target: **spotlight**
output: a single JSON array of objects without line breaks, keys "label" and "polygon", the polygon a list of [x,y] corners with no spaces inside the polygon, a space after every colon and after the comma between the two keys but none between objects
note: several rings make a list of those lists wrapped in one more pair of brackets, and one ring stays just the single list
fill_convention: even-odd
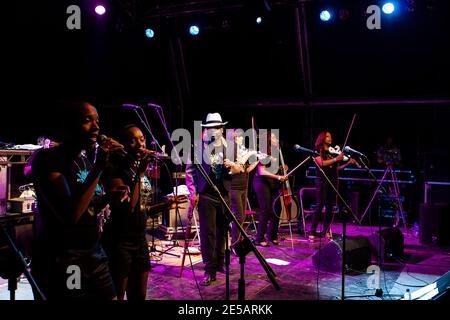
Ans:
[{"label": "spotlight", "polygon": [[388,2],[384,4],[383,3],[382,10],[385,14],[391,14],[395,11],[395,7],[393,3],[389,2]]},{"label": "spotlight", "polygon": [[256,19],[256,23],[259,24],[263,23],[262,22],[262,17],[258,16]]},{"label": "spotlight", "polygon": [[190,26],[189,31],[190,34],[194,36],[198,35],[200,31],[199,27],[195,25],[191,25],[193,26]]},{"label": "spotlight", "polygon": [[330,11],[326,10],[324,10],[320,12],[320,19],[325,22],[329,21],[331,19],[331,15]]},{"label": "spotlight", "polygon": [[102,5],[98,5],[95,7],[95,11],[97,15],[103,15],[106,11],[105,7]]},{"label": "spotlight", "polygon": [[147,28],[145,31],[145,33],[146,37],[151,38],[153,38],[155,35],[155,33],[151,28]]}]

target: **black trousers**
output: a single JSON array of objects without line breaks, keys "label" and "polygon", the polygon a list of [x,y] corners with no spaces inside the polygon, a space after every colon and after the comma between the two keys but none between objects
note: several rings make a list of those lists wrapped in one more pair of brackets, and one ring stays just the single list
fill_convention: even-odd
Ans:
[{"label": "black trousers", "polygon": [[279,219],[275,214],[272,207],[274,200],[277,195],[277,190],[274,185],[274,184],[270,182],[263,178],[255,178],[253,181],[253,185],[255,193],[256,193],[260,209],[257,234],[255,241],[258,242],[265,241],[265,237],[269,240],[276,240],[278,235]]},{"label": "black trousers", "polygon": [[[332,211],[335,204],[336,197],[336,193],[326,180],[316,179],[315,185],[316,189],[316,206],[315,211],[312,218],[312,223],[310,228],[310,232],[315,232],[317,228],[320,217],[322,213],[322,209],[325,205],[326,210],[323,225],[322,232],[328,232],[331,224],[333,215]],[[330,181],[336,186],[336,182],[334,178]]]},{"label": "black trousers", "polygon": [[[219,199],[207,194],[200,194],[198,207],[200,230],[201,249],[205,272],[211,274],[215,273],[220,268],[224,266],[225,250],[225,242],[227,238],[228,220],[226,210]],[[228,202],[228,196],[224,199]]]},{"label": "black trousers", "polygon": [[[245,214],[246,196],[247,193],[245,189],[243,190],[230,190],[230,196],[231,208],[238,222],[242,226]],[[237,227],[235,223],[232,223],[232,243],[233,245],[238,241],[240,236],[240,232]]]}]

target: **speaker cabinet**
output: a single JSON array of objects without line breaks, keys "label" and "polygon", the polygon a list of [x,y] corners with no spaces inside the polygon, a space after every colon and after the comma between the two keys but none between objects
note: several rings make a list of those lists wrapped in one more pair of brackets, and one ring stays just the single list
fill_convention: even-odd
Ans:
[{"label": "speaker cabinet", "polygon": [[419,239],[422,244],[437,244],[443,246],[450,245],[450,234],[448,231],[450,227],[450,203],[436,203],[434,204],[421,204],[419,211],[419,222],[420,226],[419,233]]},{"label": "speaker cabinet", "polygon": [[372,250],[377,258],[379,250],[381,250],[381,259],[382,263],[385,259],[398,258],[404,256],[404,238],[403,234],[399,228],[387,228],[382,230],[381,231],[381,245],[380,242],[380,232],[378,231],[370,236],[369,237],[370,242],[372,246]]},{"label": "speaker cabinet", "polygon": [[[346,242],[346,271],[366,271],[367,267],[371,264],[372,251],[371,250],[371,244],[367,236],[353,236],[351,237],[347,237]],[[336,240],[329,242],[314,254],[312,258],[314,266],[319,267],[321,270],[331,272],[341,272],[342,263],[343,245],[342,237]]]}]

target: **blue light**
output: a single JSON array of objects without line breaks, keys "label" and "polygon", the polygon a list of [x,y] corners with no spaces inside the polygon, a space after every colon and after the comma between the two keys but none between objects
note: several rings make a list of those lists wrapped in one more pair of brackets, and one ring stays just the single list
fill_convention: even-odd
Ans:
[{"label": "blue light", "polygon": [[324,10],[322,11],[321,11],[320,15],[320,19],[325,22],[330,20],[331,18],[331,14],[328,10]]},{"label": "blue light", "polygon": [[382,11],[386,14],[390,14],[394,12],[395,11],[395,7],[393,3],[389,2],[385,3],[382,7]]},{"label": "blue light", "polygon": [[257,17],[256,19],[256,23],[259,24],[263,23],[262,22],[262,18],[261,17]]},{"label": "blue light", "polygon": [[153,38],[155,34],[153,30],[151,28],[147,28],[145,31],[145,35],[149,38]]},{"label": "blue light", "polygon": [[194,36],[198,35],[200,31],[199,27],[195,25],[192,25],[189,29],[189,33]]}]

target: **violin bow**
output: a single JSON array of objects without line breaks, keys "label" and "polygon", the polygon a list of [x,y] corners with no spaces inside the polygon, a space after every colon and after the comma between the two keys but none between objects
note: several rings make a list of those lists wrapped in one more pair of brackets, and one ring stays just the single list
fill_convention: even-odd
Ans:
[{"label": "violin bow", "polygon": [[347,144],[351,130],[352,130],[356,117],[356,112],[353,116],[349,129],[347,133],[347,136],[346,137],[341,151],[343,151],[343,150]]},{"label": "violin bow", "polygon": [[255,127],[254,116],[252,116],[252,132],[253,146],[254,150],[257,150],[256,141]]}]

